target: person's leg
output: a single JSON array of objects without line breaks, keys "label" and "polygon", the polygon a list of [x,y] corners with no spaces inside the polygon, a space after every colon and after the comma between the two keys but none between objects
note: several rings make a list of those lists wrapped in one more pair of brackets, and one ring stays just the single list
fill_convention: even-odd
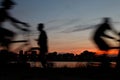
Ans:
[{"label": "person's leg", "polygon": [[41,60],[41,63],[43,68],[47,68],[47,64],[45,60]]},{"label": "person's leg", "polygon": [[40,55],[41,57],[41,63],[44,68],[47,68],[47,61],[46,57],[45,52],[42,52],[42,50]]},{"label": "person's leg", "polygon": [[110,68],[110,63],[108,55],[108,51],[104,51],[106,52],[101,56],[101,66],[103,69],[107,69]]},{"label": "person's leg", "polygon": [[95,37],[94,42],[99,49],[103,51],[104,51],[108,50],[110,45],[105,41],[103,40],[105,39],[100,38],[96,38]]}]

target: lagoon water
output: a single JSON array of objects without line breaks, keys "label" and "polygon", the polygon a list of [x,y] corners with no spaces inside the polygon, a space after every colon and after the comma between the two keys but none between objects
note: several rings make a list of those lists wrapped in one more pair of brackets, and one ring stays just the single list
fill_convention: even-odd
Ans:
[{"label": "lagoon water", "polygon": [[[100,66],[101,63],[99,62],[49,62],[49,64],[53,64],[53,68],[59,68],[66,67],[70,68],[83,67],[87,67],[88,65],[93,66]],[[29,65],[32,67],[42,67],[40,62],[27,62],[31,64]],[[109,62],[111,63],[110,66],[110,67],[114,68],[116,66],[116,62]]]}]

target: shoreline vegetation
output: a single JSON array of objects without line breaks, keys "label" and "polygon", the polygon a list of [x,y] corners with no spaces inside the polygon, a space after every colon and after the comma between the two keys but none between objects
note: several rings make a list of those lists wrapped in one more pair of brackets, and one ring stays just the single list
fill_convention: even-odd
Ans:
[{"label": "shoreline vegetation", "polygon": [[[117,58],[117,56],[110,56],[106,54],[97,55],[97,53],[93,52],[91,52],[86,50],[80,53],[81,54],[76,54],[76,55],[73,53],[64,53],[62,54],[55,52],[48,53],[46,56],[47,56],[47,60],[50,61],[60,61],[65,62],[63,61],[68,61],[75,62],[73,61],[80,62],[100,62],[104,60],[106,60],[110,62],[116,62]],[[0,58],[2,61],[6,61],[11,62],[11,61],[16,62],[21,62],[34,61],[32,62],[40,61],[39,57],[39,53],[38,55],[36,50],[28,51],[26,51],[20,50],[18,54],[16,53],[10,52],[6,50],[1,50],[0,53]]]},{"label": "shoreline vegetation", "polygon": [[[50,61],[56,61],[60,62],[61,61],[65,62],[65,61],[69,62],[73,62],[74,61],[78,62],[74,68],[70,68],[66,66],[60,67],[62,68],[53,67],[54,65],[54,63],[48,63],[48,67],[47,68],[37,67],[32,67],[31,68],[30,63],[26,63],[29,61],[36,62],[40,62],[39,59],[38,54],[37,56],[36,51],[32,51],[31,54],[29,54],[26,52],[20,51],[19,55],[5,50],[1,50],[3,51],[0,51],[0,80],[47,80],[57,80],[55,79],[62,80],[68,80],[66,79],[73,80],[91,80],[89,79],[96,80],[111,80],[120,79],[120,75],[119,77],[120,71],[120,67],[115,64],[114,68],[110,66],[112,64],[109,62],[116,62],[117,58],[118,57],[110,57],[105,54],[97,56],[93,53],[88,51],[85,51],[79,55],[69,54],[70,53],[62,54],[57,54],[56,52],[48,54],[47,56],[47,60]],[[85,62],[83,61],[90,63],[86,65],[88,66],[82,67],[80,66],[79,62]],[[99,66],[91,66],[94,65],[92,62],[95,62],[96,61],[100,62]],[[79,60],[74,60],[77,59]]]},{"label": "shoreline vegetation", "polygon": [[[47,55],[47,59],[50,63],[49,62],[47,68],[37,67],[31,67],[31,64],[27,62],[38,62],[40,63],[39,55],[38,55],[36,50],[26,51],[28,52],[21,50],[20,49],[19,54],[14,53],[6,50],[1,50],[0,53],[0,80],[57,80],[55,79],[62,80],[113,80],[117,79],[116,80],[120,79],[120,75],[119,77],[120,72],[120,68],[119,64],[118,67],[116,64],[120,62],[117,62],[118,57],[116,56],[108,56],[107,54],[97,55],[94,52],[84,51],[78,55],[75,55],[71,53],[60,54],[56,52],[50,53]],[[65,65],[65,66],[58,68],[59,67],[54,67],[55,63],[54,65],[53,61],[62,62],[60,63],[69,62],[77,62],[74,68],[71,68]],[[88,63],[83,64],[87,66],[81,66],[80,62],[86,62]],[[92,62],[99,62],[99,66],[95,66],[97,65]],[[110,62],[115,62],[114,67],[110,65],[113,64]]]}]

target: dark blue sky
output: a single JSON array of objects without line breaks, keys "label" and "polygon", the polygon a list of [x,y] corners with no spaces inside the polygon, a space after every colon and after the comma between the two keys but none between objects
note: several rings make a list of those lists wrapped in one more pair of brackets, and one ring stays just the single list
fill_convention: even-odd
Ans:
[{"label": "dark blue sky", "polygon": [[[31,26],[32,33],[37,33],[36,30],[37,24],[41,22],[45,23],[46,28],[44,29],[47,31],[49,38],[50,51],[57,51],[61,52],[65,51],[76,52],[80,52],[75,50],[80,50],[87,49],[91,50],[96,47],[95,46],[90,39],[91,35],[93,35],[90,33],[94,30],[93,29],[89,30],[66,33],[69,31],[73,31],[82,27],[89,27],[90,25],[94,25],[99,23],[102,17],[111,17],[113,21],[117,21],[120,22],[120,0],[14,0],[17,4],[11,11],[10,9],[11,14],[15,17],[30,24]],[[119,25],[120,24],[113,24],[116,30],[120,31]],[[32,34],[31,38],[37,38],[38,34]],[[12,30],[16,30],[15,29],[11,26]],[[36,45],[34,42],[33,46]],[[87,45],[88,43],[89,45],[89,46]],[[7,26],[9,25],[8,23]]]}]

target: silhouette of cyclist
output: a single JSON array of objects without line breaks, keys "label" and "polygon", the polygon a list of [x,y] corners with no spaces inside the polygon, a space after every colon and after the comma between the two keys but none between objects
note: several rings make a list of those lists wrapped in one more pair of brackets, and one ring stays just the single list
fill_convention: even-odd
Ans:
[{"label": "silhouette of cyclist", "polygon": [[30,27],[29,26],[27,23],[20,21],[16,19],[10,15],[9,10],[12,9],[15,4],[12,0],[4,0],[1,2],[0,15],[0,45],[7,48],[8,50],[9,48],[9,46],[11,42],[14,37],[15,33],[7,29],[3,28],[3,23],[6,21],[10,21],[13,26],[24,31],[28,31],[28,29],[19,27],[18,25],[17,27],[17,24],[21,24],[26,27]]},{"label": "silhouette of cyclist", "polygon": [[112,31],[116,34],[118,35],[118,34],[111,26],[110,22],[110,18],[106,17],[104,18],[103,19],[103,23],[102,23],[99,25],[98,26],[94,34],[93,39],[95,43],[98,47],[100,50],[105,51],[105,53],[103,54],[101,58],[102,58],[101,64],[101,68],[105,69],[109,69],[110,67],[110,62],[106,53],[107,53],[107,51],[111,49],[116,49],[120,47],[112,47],[109,43],[104,40],[104,38],[115,39],[115,38],[110,36],[106,34],[106,31]]},{"label": "silhouette of cyclist", "polygon": [[98,26],[95,32],[94,33],[93,40],[96,44],[100,50],[107,51],[110,49],[118,48],[116,47],[111,47],[108,42],[107,43],[104,39],[106,36],[106,38],[115,39],[115,38],[108,35],[106,33],[107,30],[112,31],[116,34],[118,35],[118,33],[111,27],[110,22],[110,18],[109,17],[105,17],[104,19],[103,17],[103,23],[102,23],[99,25]]}]

